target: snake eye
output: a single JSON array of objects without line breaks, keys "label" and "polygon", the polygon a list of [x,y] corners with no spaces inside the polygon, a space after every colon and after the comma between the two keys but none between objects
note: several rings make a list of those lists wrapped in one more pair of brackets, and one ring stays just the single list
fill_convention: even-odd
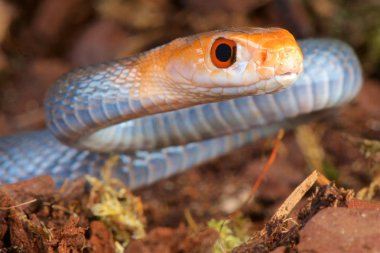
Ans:
[{"label": "snake eye", "polygon": [[234,41],[227,39],[223,38],[219,38],[214,41],[214,42],[211,48],[211,59],[214,65],[219,68],[227,68],[231,66],[236,60],[236,44]]}]

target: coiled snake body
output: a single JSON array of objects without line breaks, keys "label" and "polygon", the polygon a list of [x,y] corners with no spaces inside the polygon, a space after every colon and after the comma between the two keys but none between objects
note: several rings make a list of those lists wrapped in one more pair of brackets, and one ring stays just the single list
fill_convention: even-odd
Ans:
[{"label": "coiled snake body", "polygon": [[351,48],[342,42],[328,39],[312,39],[299,41],[301,52],[292,35],[282,29],[245,28],[216,31],[179,39],[150,51],[128,58],[77,69],[65,75],[54,84],[48,93],[45,103],[46,117],[49,130],[22,134],[0,138],[0,182],[12,182],[38,175],[51,174],[58,184],[67,179],[73,179],[88,174],[99,176],[100,170],[110,158],[114,159],[112,174],[133,188],[156,181],[184,170],[263,137],[273,134],[281,127],[289,127],[303,120],[312,112],[341,105],[353,99],[361,89],[362,75],[358,60]]}]

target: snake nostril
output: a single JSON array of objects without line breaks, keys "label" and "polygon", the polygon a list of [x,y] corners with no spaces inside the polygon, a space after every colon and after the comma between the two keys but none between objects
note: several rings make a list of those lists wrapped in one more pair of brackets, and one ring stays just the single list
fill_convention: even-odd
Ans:
[{"label": "snake nostril", "polygon": [[261,52],[261,56],[260,54],[261,58],[261,61],[262,63],[266,61],[267,59],[267,53],[265,52]]}]

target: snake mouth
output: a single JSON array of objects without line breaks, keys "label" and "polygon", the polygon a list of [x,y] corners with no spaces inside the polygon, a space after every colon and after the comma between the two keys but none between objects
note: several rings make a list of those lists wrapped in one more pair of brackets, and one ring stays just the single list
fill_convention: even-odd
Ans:
[{"label": "snake mouth", "polygon": [[275,76],[275,78],[276,82],[280,84],[283,88],[287,88],[288,87],[296,81],[299,75],[295,73],[291,72],[290,72]]},{"label": "snake mouth", "polygon": [[220,96],[233,97],[245,95],[253,95],[273,93],[278,92],[289,87],[298,79],[299,75],[297,73],[289,72],[288,73],[282,74],[269,79],[263,80],[251,85],[237,86],[227,86],[221,87],[209,88],[208,91],[215,96]]}]

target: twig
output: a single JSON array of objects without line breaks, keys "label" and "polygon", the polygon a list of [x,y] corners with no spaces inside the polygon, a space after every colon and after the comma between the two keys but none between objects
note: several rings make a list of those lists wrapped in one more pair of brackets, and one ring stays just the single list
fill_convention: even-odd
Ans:
[{"label": "twig", "polygon": [[289,216],[290,213],[306,193],[313,185],[318,179],[319,173],[315,170],[293,191],[283,203],[277,210],[275,214],[272,216],[272,220],[275,219],[280,219]]},{"label": "twig", "polygon": [[247,202],[254,196],[262,182],[263,179],[269,169],[272,165],[275,160],[277,155],[277,151],[282,139],[283,139],[284,135],[284,129],[280,129],[277,134],[273,148],[270,156],[264,167],[260,173],[251,190],[251,192]]},{"label": "twig", "polygon": [[2,211],[9,210],[15,208],[16,208],[26,205],[33,203],[37,201],[37,199],[33,199],[31,200],[30,200],[26,202],[20,203],[20,204],[8,207],[0,207],[0,210],[4,210]]},{"label": "twig", "polygon": [[[318,173],[317,183],[321,186],[327,185],[331,184],[331,181],[322,174],[320,173]],[[322,170],[318,170],[316,171],[320,171]]]},{"label": "twig", "polygon": [[187,222],[189,226],[194,232],[199,231],[199,227],[197,223],[195,221],[189,209],[187,207],[184,211],[184,215]]}]

